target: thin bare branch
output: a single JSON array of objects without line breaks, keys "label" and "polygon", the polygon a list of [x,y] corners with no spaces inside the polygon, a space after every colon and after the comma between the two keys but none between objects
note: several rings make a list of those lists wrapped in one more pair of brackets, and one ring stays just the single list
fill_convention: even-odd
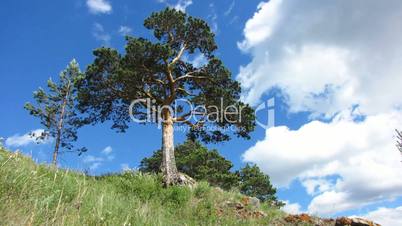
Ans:
[{"label": "thin bare branch", "polygon": [[176,79],[175,80],[174,82],[180,81],[181,80],[190,78],[191,79],[210,79],[209,77],[203,76],[194,76],[187,73],[187,74]]},{"label": "thin bare branch", "polygon": [[184,43],[178,54],[171,62],[171,64],[170,62],[168,66],[169,68],[169,69],[177,63],[177,61],[179,61],[183,55],[185,50],[186,50],[187,46],[185,43]]},{"label": "thin bare branch", "polygon": [[183,88],[177,88],[177,91],[181,91],[188,95],[189,96],[196,96],[196,95],[189,92],[185,89]]}]

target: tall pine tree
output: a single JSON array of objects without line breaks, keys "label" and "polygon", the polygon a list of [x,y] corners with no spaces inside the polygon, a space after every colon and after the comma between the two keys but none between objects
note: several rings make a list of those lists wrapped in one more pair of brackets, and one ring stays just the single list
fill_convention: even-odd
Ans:
[{"label": "tall pine tree", "polygon": [[73,150],[73,142],[77,140],[77,127],[82,124],[76,112],[77,88],[78,83],[84,78],[84,74],[80,71],[78,63],[74,60],[72,60],[64,71],[61,72],[59,76],[59,81],[56,82],[51,79],[47,80],[47,90],[40,88],[32,94],[37,104],[26,103],[24,107],[35,117],[39,118],[40,122],[45,129],[40,135],[30,134],[38,140],[54,139],[55,143],[53,154],[52,163],[57,166],[57,159],[60,152],[61,148],[65,151],[76,151],[80,154],[87,150],[83,148]]},{"label": "tall pine tree", "polygon": [[[144,21],[145,28],[152,30],[155,38],[151,41],[143,38],[127,37],[127,43],[124,54],[119,53],[116,49],[106,48],[100,48],[94,51],[95,61],[87,69],[85,82],[80,88],[80,109],[88,114],[88,120],[93,123],[102,122],[109,120],[114,121],[113,128],[123,132],[127,129],[130,121],[128,111],[131,101],[141,99],[150,99],[154,107],[160,111],[154,112],[149,120],[147,101],[131,106],[131,114],[139,119],[147,119],[144,123],[160,122],[162,129],[162,170],[166,185],[181,183],[174,158],[174,125],[188,126],[189,130],[188,136],[193,140],[200,139],[205,142],[220,142],[230,139],[229,133],[233,132],[237,136],[249,138],[249,133],[255,128],[254,113],[249,106],[239,101],[241,89],[239,83],[231,79],[231,74],[220,59],[214,55],[217,46],[215,42],[213,33],[205,21],[189,16],[182,12],[167,8],[160,12],[154,13]],[[187,119],[196,113],[189,111],[187,102],[197,106],[204,106],[205,110],[196,121]],[[200,55],[206,59],[206,65],[197,65],[187,60]],[[230,112],[223,118],[224,111]]]}]

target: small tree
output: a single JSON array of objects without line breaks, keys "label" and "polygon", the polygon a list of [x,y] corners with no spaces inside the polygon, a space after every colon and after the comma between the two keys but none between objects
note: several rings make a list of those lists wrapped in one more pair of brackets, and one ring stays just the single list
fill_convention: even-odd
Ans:
[{"label": "small tree", "polygon": [[240,192],[246,195],[256,197],[262,201],[268,201],[275,202],[276,205],[281,205],[281,203],[277,201],[276,195],[276,189],[271,185],[269,176],[264,174],[259,168],[259,167],[255,165],[251,166],[247,163],[246,166],[237,173],[240,179],[240,184],[239,186]]},{"label": "small tree", "polygon": [[[205,21],[189,16],[182,12],[167,8],[160,12],[154,13],[143,22],[146,28],[152,30],[155,38],[152,42],[143,38],[127,37],[127,43],[124,54],[120,54],[117,50],[109,48],[101,48],[94,51],[95,61],[87,69],[85,82],[80,88],[80,108],[82,112],[87,112],[89,121],[93,123],[113,120],[113,127],[123,133],[127,128],[130,121],[129,108],[132,117],[144,123],[157,123],[162,125],[162,160],[161,164],[165,185],[180,183],[174,155],[174,125],[189,126],[188,137],[194,140],[198,138],[205,142],[219,142],[231,139],[228,133],[232,132],[241,137],[249,138],[249,133],[255,128],[254,111],[248,106],[239,101],[241,89],[239,83],[231,79],[231,73],[213,53],[217,48],[214,39],[214,35]],[[199,54],[207,61],[204,65],[196,65],[187,60]],[[202,110],[195,110],[189,107],[188,103],[197,106],[203,106]],[[198,120],[191,117],[198,114]]]},{"label": "small tree", "polygon": [[[77,127],[80,123],[75,110],[77,90],[76,87],[83,78],[84,76],[80,71],[78,63],[74,60],[72,60],[65,70],[60,73],[58,82],[56,83],[50,78],[47,83],[48,89],[47,91],[41,88],[34,92],[33,96],[36,102],[36,106],[30,103],[26,103],[24,107],[28,110],[31,115],[40,119],[40,123],[45,127],[45,131],[38,135],[32,134],[38,141],[50,138],[55,139],[52,162],[55,165],[57,165],[57,158],[60,151],[60,147],[68,151],[72,151],[73,147],[72,142],[77,141]],[[86,150],[84,147],[76,150],[80,154]]]},{"label": "small tree", "polygon": [[[233,166],[231,162],[219,154],[217,150],[209,150],[199,142],[189,140],[175,147],[175,157],[178,170],[188,175],[197,180],[207,180],[211,185],[220,187],[227,190],[238,185],[239,178],[236,174],[230,171]],[[140,167],[140,171],[145,172],[151,172],[156,173],[160,172],[162,159],[162,150],[156,150],[151,157],[142,159]]]}]

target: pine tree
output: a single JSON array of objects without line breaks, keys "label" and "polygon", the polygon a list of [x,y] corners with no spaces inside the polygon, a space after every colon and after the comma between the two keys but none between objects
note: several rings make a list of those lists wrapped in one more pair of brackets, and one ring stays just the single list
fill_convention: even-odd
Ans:
[{"label": "pine tree", "polygon": [[[213,33],[205,21],[189,16],[182,12],[168,8],[162,11],[154,13],[144,21],[145,28],[152,30],[155,38],[151,41],[143,38],[127,37],[127,43],[124,54],[120,54],[116,49],[108,48],[99,48],[94,51],[95,61],[87,68],[85,81],[80,88],[80,110],[88,114],[87,119],[92,123],[103,122],[107,120],[113,120],[113,127],[123,133],[127,128],[130,121],[130,115],[126,113],[131,110],[132,116],[141,120],[149,118],[146,111],[148,107],[146,102],[130,106],[133,100],[144,99],[150,99],[152,104],[160,111],[156,111],[152,107],[152,120],[147,120],[143,123],[155,122],[161,124],[162,130],[162,166],[165,185],[181,183],[175,162],[174,151],[174,125],[189,126],[188,137],[194,140],[199,139],[205,142],[219,142],[229,140],[231,132],[240,137],[249,138],[249,134],[255,127],[255,118],[253,110],[247,105],[239,101],[241,91],[239,83],[231,79],[231,74],[220,59],[214,55],[217,46],[215,42]],[[183,102],[177,103],[178,99],[185,100],[197,106],[205,106],[205,111],[196,113],[189,110]],[[206,65],[196,65],[187,60],[199,54],[206,58]],[[186,120],[191,116],[199,113],[199,120]],[[231,113],[222,117],[224,110]],[[217,109],[211,106],[220,106]]]},{"label": "pine tree", "polygon": [[54,139],[55,143],[52,160],[52,164],[57,165],[57,159],[61,148],[65,151],[75,151],[80,154],[86,151],[86,148],[82,148],[73,150],[73,142],[77,140],[77,128],[82,123],[79,118],[75,109],[77,98],[77,84],[84,78],[84,74],[80,71],[78,63],[74,60],[72,60],[65,70],[60,73],[58,82],[54,82],[51,78],[47,81],[47,90],[40,88],[33,94],[36,104],[26,103],[24,107],[32,116],[39,118],[40,122],[45,129],[42,133],[38,135],[32,134],[38,141],[48,139]]},{"label": "pine tree", "polygon": [[241,193],[250,196],[256,197],[262,201],[270,201],[275,203],[275,205],[283,205],[277,201],[276,194],[276,190],[271,184],[269,176],[264,174],[257,165],[253,165],[245,164],[247,165],[237,172],[240,179],[240,183],[239,188]]},{"label": "pine tree", "polygon": [[[209,150],[198,141],[187,140],[185,143],[175,146],[175,157],[178,170],[197,180],[203,180],[208,181],[211,185],[220,187],[224,189],[228,190],[237,186],[239,179],[237,175],[231,171],[233,164],[222,156],[219,153],[216,149]],[[139,170],[145,172],[159,173],[161,170],[162,154],[162,150],[156,150],[150,158],[144,158],[141,162]]]}]

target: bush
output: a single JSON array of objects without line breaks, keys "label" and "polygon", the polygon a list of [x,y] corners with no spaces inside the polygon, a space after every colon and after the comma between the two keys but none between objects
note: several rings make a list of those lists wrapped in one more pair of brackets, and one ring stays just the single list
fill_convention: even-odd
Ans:
[{"label": "bush", "polygon": [[208,182],[204,181],[200,181],[202,182],[199,182],[194,190],[194,193],[195,197],[200,198],[204,197],[211,191],[211,187],[209,186]]}]

